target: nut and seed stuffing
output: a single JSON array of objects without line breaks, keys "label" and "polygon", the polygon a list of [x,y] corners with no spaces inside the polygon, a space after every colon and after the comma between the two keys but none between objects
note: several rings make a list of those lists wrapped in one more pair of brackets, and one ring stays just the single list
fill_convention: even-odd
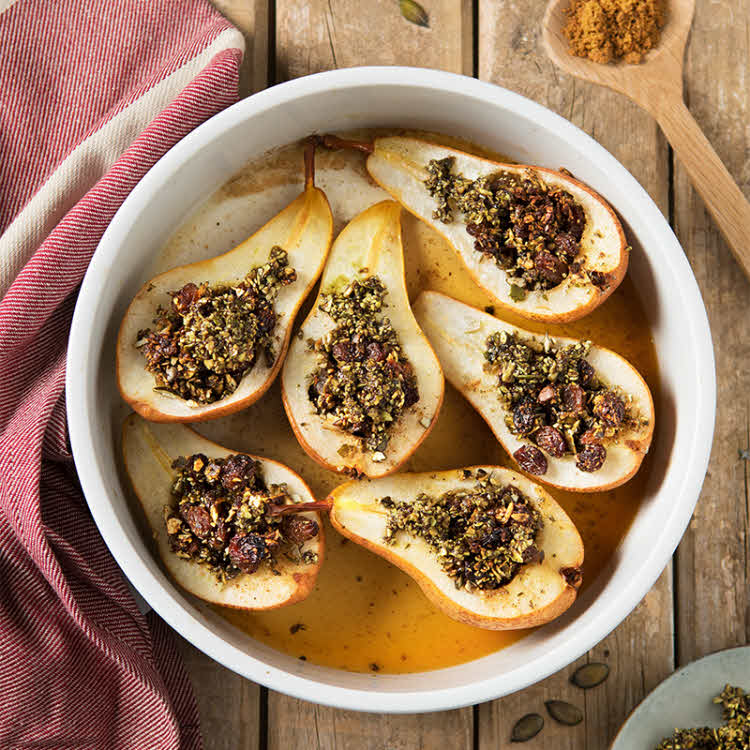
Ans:
[{"label": "nut and seed stuffing", "polygon": [[542,517],[522,492],[515,486],[501,483],[490,474],[480,478],[472,488],[451,490],[437,497],[422,493],[412,502],[399,501],[387,496],[377,500],[388,512],[385,541],[393,544],[401,531],[423,539],[437,556],[443,569],[453,580],[457,588],[492,590],[502,587],[514,578],[523,564],[542,560],[543,554],[536,546],[537,536],[543,525]]},{"label": "nut and seed stuffing", "polygon": [[404,410],[418,402],[419,398],[417,379],[411,364],[405,356],[397,334],[388,318],[381,315],[385,304],[386,289],[377,276],[370,276],[360,280],[356,279],[347,284],[342,291],[333,291],[323,296],[320,306],[338,325],[319,340],[309,342],[318,356],[318,366],[309,379],[308,396],[318,413],[325,416],[336,427],[362,439],[364,446],[383,461],[392,429]]},{"label": "nut and seed stuffing", "polygon": [[293,503],[285,485],[265,485],[260,464],[247,455],[235,454],[222,458],[209,458],[201,453],[176,459],[173,464],[176,474],[171,490],[173,501],[162,510],[171,549],[177,556],[208,566],[220,582],[224,582],[242,573],[253,573],[264,563],[275,572],[280,554],[298,564],[315,564],[318,554],[303,548],[306,542],[316,537],[319,531],[318,523],[310,518],[280,511]]},{"label": "nut and seed stuffing", "polygon": [[677,729],[671,737],[664,739],[655,750],[750,750],[750,697],[741,688],[726,685],[720,695],[715,698],[713,702],[722,706],[723,725],[717,728],[706,727],[690,729]]},{"label": "nut and seed stuffing", "polygon": [[555,347],[547,336],[541,341],[531,338],[522,339],[514,333],[500,331],[488,337],[485,350],[486,370],[497,375],[498,396],[507,410],[506,424],[513,435],[529,441],[515,452],[514,456],[521,467],[532,474],[544,475],[548,468],[547,456],[558,458],[575,454],[577,468],[586,472],[597,472],[604,464],[607,454],[606,445],[616,441],[622,431],[644,423],[633,411],[629,396],[606,386],[587,359],[591,344],[586,341],[559,348]]},{"label": "nut and seed stuffing", "polygon": [[493,261],[506,272],[511,298],[515,301],[524,300],[528,291],[552,289],[571,275],[599,286],[607,283],[602,273],[585,271],[579,256],[586,220],[584,209],[568,192],[557,186],[546,185],[531,169],[522,176],[502,171],[470,180],[459,173],[454,173],[454,156],[430,161],[427,166],[428,177],[424,184],[438,205],[432,216],[446,224],[453,222],[455,210],[460,211],[467,233],[473,237],[475,250]]},{"label": "nut and seed stuffing", "polygon": [[242,282],[232,286],[189,283],[171,294],[170,308],[158,307],[153,329],[139,330],[136,344],[146,359],[148,371],[155,376],[158,390],[167,391],[190,402],[209,404],[228,396],[236,390],[243,376],[251,370],[261,355],[270,367],[274,360],[273,335],[278,319],[273,305],[280,289],[296,280],[296,271],[289,266],[287,253],[277,245],[270,250],[269,262],[251,269]]}]

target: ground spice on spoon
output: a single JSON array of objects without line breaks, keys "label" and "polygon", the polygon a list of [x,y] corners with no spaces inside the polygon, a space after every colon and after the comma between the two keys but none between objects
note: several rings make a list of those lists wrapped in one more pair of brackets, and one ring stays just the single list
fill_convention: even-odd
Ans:
[{"label": "ground spice on spoon", "polygon": [[663,0],[574,0],[567,11],[569,19],[563,30],[570,44],[570,54],[586,58],[598,63],[606,63],[621,60],[627,63],[641,63],[646,52],[657,46],[665,20],[665,9]]}]

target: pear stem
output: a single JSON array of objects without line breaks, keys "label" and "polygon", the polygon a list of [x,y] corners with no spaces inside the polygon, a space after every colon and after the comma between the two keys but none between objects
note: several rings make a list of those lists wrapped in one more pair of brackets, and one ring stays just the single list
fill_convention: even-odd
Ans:
[{"label": "pear stem", "polygon": [[306,139],[304,154],[305,188],[315,187],[315,151],[320,140],[319,136],[313,135]]},{"label": "pear stem", "polygon": [[326,134],[321,137],[322,144],[327,148],[332,150],[349,149],[358,150],[368,154],[374,153],[374,142],[361,141],[346,139],[330,134]]},{"label": "pear stem", "polygon": [[274,516],[313,511],[327,512],[331,510],[332,504],[325,501],[319,502],[297,503],[296,504],[280,505],[269,504],[268,509],[268,515]]}]

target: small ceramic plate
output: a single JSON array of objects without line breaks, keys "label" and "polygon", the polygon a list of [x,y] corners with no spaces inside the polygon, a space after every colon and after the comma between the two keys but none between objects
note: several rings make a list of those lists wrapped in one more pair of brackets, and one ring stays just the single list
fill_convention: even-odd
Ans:
[{"label": "small ceramic plate", "polygon": [[629,717],[614,740],[610,750],[652,750],[666,737],[670,736],[676,728],[717,727],[721,725],[721,706],[712,702],[727,683],[750,691],[750,646],[717,652],[691,663],[673,674],[652,691]]}]

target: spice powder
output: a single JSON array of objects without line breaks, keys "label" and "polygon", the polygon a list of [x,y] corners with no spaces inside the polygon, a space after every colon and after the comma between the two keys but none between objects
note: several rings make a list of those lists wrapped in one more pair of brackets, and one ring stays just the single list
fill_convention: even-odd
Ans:
[{"label": "spice powder", "polygon": [[563,30],[570,44],[570,53],[574,56],[585,57],[597,63],[607,63],[621,59],[626,63],[640,63],[647,52],[658,45],[665,20],[665,9],[662,0],[574,0],[567,12],[569,19]]}]

